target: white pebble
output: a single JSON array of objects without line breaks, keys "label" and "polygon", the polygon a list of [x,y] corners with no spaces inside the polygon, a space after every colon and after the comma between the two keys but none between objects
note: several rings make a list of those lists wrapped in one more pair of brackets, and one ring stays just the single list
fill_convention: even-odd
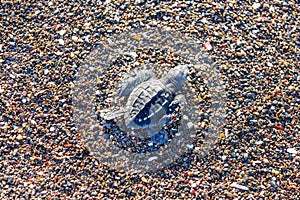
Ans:
[{"label": "white pebble", "polygon": [[78,42],[78,37],[76,36],[72,36],[72,38],[71,38],[73,42]]},{"label": "white pebble", "polygon": [[90,41],[90,36],[88,35],[84,37],[85,42],[89,43]]},{"label": "white pebble", "polygon": [[260,164],[262,162],[260,161],[253,161],[252,165],[253,164],[254,167],[256,164]]},{"label": "white pebble", "polygon": [[65,44],[63,39],[58,39],[58,41],[60,45],[64,45]]},{"label": "white pebble", "polygon": [[265,158],[266,159],[263,159],[264,164],[265,163],[269,163],[269,160]]},{"label": "white pebble", "polygon": [[189,130],[190,129],[194,128],[194,124],[192,122],[188,122],[187,125]]},{"label": "white pebble", "polygon": [[35,186],[34,184],[30,184],[29,186],[32,190]]},{"label": "white pebble", "polygon": [[224,133],[225,131],[225,136],[227,139],[228,135],[228,131],[229,133],[228,129],[225,129]]},{"label": "white pebble", "polygon": [[297,88],[296,87],[291,85],[291,86],[288,87],[288,90],[293,91]]},{"label": "white pebble", "polygon": [[62,51],[61,51],[57,51],[55,54],[59,56],[64,54],[63,53]]},{"label": "white pebble", "polygon": [[134,58],[136,58],[138,55],[137,56],[136,52],[124,52],[124,55],[130,56]]},{"label": "white pebble", "polygon": [[46,69],[44,71],[44,75],[47,75],[49,71],[50,70]]},{"label": "white pebble", "polygon": [[241,185],[236,182],[234,182],[229,186],[233,187],[243,190],[249,190],[249,188],[245,186]]},{"label": "white pebble", "polygon": [[255,3],[251,6],[255,9],[256,9],[260,8],[261,4],[259,3]]},{"label": "white pebble", "polygon": [[155,156],[148,159],[149,163],[150,162],[157,159],[159,157]]},{"label": "white pebble", "polygon": [[42,175],[45,173],[43,171],[40,171],[36,173],[41,176]]},{"label": "white pebble", "polygon": [[212,47],[210,43],[211,42],[207,42],[204,44],[204,48],[208,50],[211,50],[212,48]]},{"label": "white pebble", "polygon": [[258,145],[263,144],[263,141],[258,141],[254,144]]},{"label": "white pebble", "polygon": [[275,8],[272,6],[269,7],[269,12],[275,12]]},{"label": "white pebble", "polygon": [[294,148],[289,148],[288,147],[287,152],[293,154],[297,154],[298,153],[296,149]]},{"label": "white pebble", "polygon": [[61,30],[58,32],[62,37],[66,32],[66,30]]}]

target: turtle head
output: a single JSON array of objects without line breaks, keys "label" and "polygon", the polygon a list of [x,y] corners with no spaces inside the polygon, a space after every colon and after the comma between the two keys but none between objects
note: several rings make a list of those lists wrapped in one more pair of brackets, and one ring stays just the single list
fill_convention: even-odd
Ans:
[{"label": "turtle head", "polygon": [[184,85],[185,81],[189,74],[189,70],[190,66],[188,65],[179,65],[171,69],[168,73],[166,77],[169,81],[170,82],[170,86],[173,91],[177,91],[178,90]]}]

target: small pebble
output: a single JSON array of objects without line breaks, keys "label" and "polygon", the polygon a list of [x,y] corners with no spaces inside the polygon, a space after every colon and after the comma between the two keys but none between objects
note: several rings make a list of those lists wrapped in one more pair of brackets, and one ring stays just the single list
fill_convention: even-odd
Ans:
[{"label": "small pebble", "polygon": [[65,43],[63,39],[58,39],[58,41],[60,45],[64,45]]},{"label": "small pebble", "polygon": [[212,47],[210,43],[208,42],[207,41],[204,45],[204,48],[208,50],[212,50]]},{"label": "small pebble", "polygon": [[20,141],[21,140],[23,139],[23,136],[21,135],[19,135],[15,138]]},{"label": "small pebble", "polygon": [[79,40],[77,36],[72,36],[72,38],[71,38],[73,42],[78,42],[78,40]]},{"label": "small pebble", "polygon": [[59,33],[59,35],[63,36],[66,32],[66,30],[61,30],[57,33]]},{"label": "small pebble", "polygon": [[252,6],[254,9],[257,9],[261,7],[261,3],[253,3]]},{"label": "small pebble", "polygon": [[236,183],[238,182],[234,182],[229,186],[233,187],[243,190],[249,190],[249,188],[245,186],[238,184]]},{"label": "small pebble", "polygon": [[293,154],[298,154],[298,151],[294,148],[289,148],[288,147],[287,152]]}]

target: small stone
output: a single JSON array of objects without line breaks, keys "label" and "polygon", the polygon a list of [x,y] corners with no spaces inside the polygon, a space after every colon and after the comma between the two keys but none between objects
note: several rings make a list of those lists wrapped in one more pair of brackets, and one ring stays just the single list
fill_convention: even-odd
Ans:
[{"label": "small stone", "polygon": [[259,141],[255,142],[256,145],[260,145],[263,144],[263,141]]},{"label": "small stone", "polygon": [[44,70],[44,75],[47,75],[49,72],[49,70],[47,69]]},{"label": "small stone", "polygon": [[130,56],[134,58],[136,58],[138,55],[137,56],[136,52],[125,52],[124,55]]},{"label": "small stone", "polygon": [[245,55],[246,54],[242,51],[238,52],[235,54],[239,57],[241,57]]},{"label": "small stone", "polygon": [[63,55],[63,52],[62,51],[58,51],[54,53],[59,56]]},{"label": "small stone", "polygon": [[284,127],[277,125],[276,125],[273,127],[280,130],[284,130]]},{"label": "small stone", "polygon": [[147,160],[150,162],[157,159],[159,157],[155,156],[152,156],[154,157],[151,157]]},{"label": "small stone", "polygon": [[84,37],[85,42],[89,43],[90,41],[90,36],[89,35]]},{"label": "small stone", "polygon": [[298,153],[296,149],[294,148],[289,148],[288,147],[287,152],[293,154],[297,154]]},{"label": "small stone", "polygon": [[236,195],[230,192],[226,191],[225,194],[227,197],[231,198],[236,197]]},{"label": "small stone", "polygon": [[280,171],[276,170],[272,170],[272,173],[276,174],[274,175],[279,175],[280,173]]},{"label": "small stone", "polygon": [[41,176],[42,175],[45,173],[43,171],[40,171],[36,173]]},{"label": "small stone", "polygon": [[73,42],[78,42],[78,37],[76,36],[72,36],[72,38],[71,38]]},{"label": "small stone", "polygon": [[220,158],[224,161],[227,159],[227,155],[226,157],[225,155]]},{"label": "small stone", "polygon": [[63,36],[66,32],[66,30],[61,30],[57,33],[59,33],[59,35]]},{"label": "small stone", "polygon": [[241,185],[236,182],[234,182],[229,186],[233,187],[243,190],[249,190],[249,188],[245,186]]},{"label": "small stone", "polygon": [[288,90],[293,91],[297,90],[296,89],[296,87],[294,86],[290,86],[289,85]]},{"label": "small stone", "polygon": [[197,185],[196,183],[192,183],[191,186],[192,187],[194,188],[198,186]]},{"label": "small stone", "polygon": [[50,129],[50,133],[51,132],[55,131],[55,127],[51,127]]},{"label": "small stone", "polygon": [[142,35],[138,34],[132,37],[136,40],[140,40],[141,38],[141,36]]},{"label": "small stone", "polygon": [[263,159],[264,164],[265,163],[269,163],[269,160],[265,158],[266,159]]},{"label": "small stone", "polygon": [[19,134],[16,138],[18,141],[19,139],[19,141],[23,139],[23,136]]},{"label": "small stone", "polygon": [[142,177],[141,180],[146,183],[149,181],[144,177]]},{"label": "small stone", "polygon": [[190,193],[191,195],[195,195],[196,191],[193,189],[191,189]]},{"label": "small stone", "polygon": [[252,9],[256,9],[260,8],[261,4],[259,3],[253,3],[252,7],[254,8]]},{"label": "small stone", "polygon": [[225,136],[224,132],[223,134],[222,132],[220,135],[220,138],[224,138]]},{"label": "small stone", "polygon": [[277,93],[281,92],[281,89],[278,87],[277,86],[274,90],[275,93]]},{"label": "small stone", "polygon": [[275,8],[272,6],[269,7],[269,12],[272,12],[270,13],[275,12]]},{"label": "small stone", "polygon": [[212,50],[212,46],[211,46],[210,42],[206,42],[204,45],[204,48],[208,50]]},{"label": "small stone", "polygon": [[58,39],[58,41],[60,45],[64,45],[65,44],[63,39]]},{"label": "small stone", "polygon": [[253,161],[252,163],[254,167],[256,164],[260,164],[262,162],[260,161]]}]

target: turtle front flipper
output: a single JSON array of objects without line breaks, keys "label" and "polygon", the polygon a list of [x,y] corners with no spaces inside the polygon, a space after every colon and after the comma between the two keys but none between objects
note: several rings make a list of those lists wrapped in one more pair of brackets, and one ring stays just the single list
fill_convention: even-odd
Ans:
[{"label": "turtle front flipper", "polygon": [[121,86],[118,91],[117,95],[120,97],[127,96],[131,95],[130,94],[136,86],[155,77],[155,75],[152,71],[148,70],[141,70],[137,72],[134,77],[130,77],[121,82]]},{"label": "turtle front flipper", "polygon": [[186,99],[184,95],[183,94],[179,94],[175,96],[174,100],[170,103],[169,108],[167,112],[167,114],[171,114],[175,111],[176,107],[177,109],[180,105],[180,109],[183,110],[184,110],[187,102],[186,103]]}]

